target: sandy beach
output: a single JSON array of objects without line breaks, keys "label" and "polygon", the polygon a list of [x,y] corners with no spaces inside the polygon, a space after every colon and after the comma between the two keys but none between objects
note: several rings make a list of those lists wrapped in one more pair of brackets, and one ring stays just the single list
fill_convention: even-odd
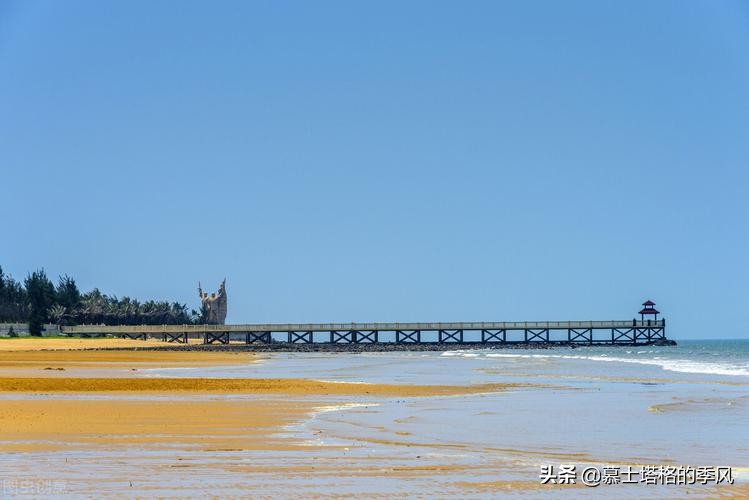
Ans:
[{"label": "sandy beach", "polygon": [[0,352],[27,351],[67,350],[86,349],[115,349],[119,348],[136,349],[146,347],[152,348],[159,347],[169,347],[170,344],[165,343],[155,339],[143,340],[138,340],[114,338],[59,338],[55,337],[51,338],[35,337],[20,337],[16,338],[8,338],[0,339]]},{"label": "sandy beach", "polygon": [[[122,350],[143,347],[143,342],[114,339],[15,339],[0,343],[0,447],[5,454],[33,454],[123,452],[136,448],[147,454],[179,450],[184,453],[198,453],[205,458],[218,454],[245,452],[297,452],[307,457],[320,447],[301,440],[287,430],[315,414],[362,403],[352,403],[350,398],[364,397],[375,405],[380,398],[412,398],[500,392],[525,384],[484,384],[464,385],[364,384],[301,379],[180,378],[140,377],[142,370],[228,366],[258,362],[262,358],[252,353],[139,350]],[[395,456],[390,467],[372,469],[370,464],[301,465],[280,460],[276,465],[227,466],[228,472],[326,475],[342,469],[355,476],[385,473],[406,477],[440,473],[457,468],[446,463],[405,466]],[[75,487],[91,492],[98,486],[85,482]],[[327,445],[326,453],[346,447]],[[63,480],[63,489],[69,493],[69,480]],[[213,466],[205,462],[200,468],[212,470]]]},{"label": "sandy beach", "polygon": [[[531,358],[493,358],[474,353],[458,356],[418,353],[273,355],[236,352],[121,350],[132,342],[107,339],[15,339],[0,342],[0,465],[14,477],[41,485],[37,496],[80,495],[194,495],[245,496],[252,490],[267,495],[319,496],[334,492],[339,495],[386,496],[416,491],[426,495],[455,495],[467,497],[547,493],[575,498],[603,491],[578,484],[541,485],[537,477],[541,463],[574,463],[581,467],[614,463],[624,467],[650,463],[680,463],[679,448],[669,457],[642,445],[657,438],[633,434],[623,439],[644,440],[633,448],[602,445],[570,430],[568,418],[586,421],[574,408],[615,408],[625,389],[651,383],[678,388],[694,385],[741,393],[745,386],[685,378],[592,373],[557,375],[548,371],[557,362],[534,353]],[[722,405],[722,398],[715,396],[696,406],[671,399],[644,400],[637,414],[652,426],[671,418],[677,426],[684,413],[701,416],[706,405]],[[728,495],[725,487],[693,487],[688,490],[658,492],[657,496],[670,497],[672,493],[709,496]],[[685,410],[655,413],[647,408],[665,404]],[[700,464],[712,457],[710,450],[691,457]],[[615,390],[609,396],[596,393],[606,387]],[[745,405],[744,398],[736,396],[733,404]],[[22,490],[6,490],[10,497]]]}]

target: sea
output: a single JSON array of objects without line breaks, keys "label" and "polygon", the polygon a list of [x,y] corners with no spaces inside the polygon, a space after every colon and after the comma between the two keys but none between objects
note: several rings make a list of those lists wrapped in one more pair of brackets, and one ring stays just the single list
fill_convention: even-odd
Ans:
[{"label": "sea", "polygon": [[[683,340],[677,346],[557,347],[546,349],[515,349],[451,350],[443,352],[331,353],[276,353],[256,364],[226,367],[152,370],[151,376],[172,376],[307,378],[337,382],[452,385],[498,383],[521,384],[505,392],[461,396],[395,399],[350,398],[349,403],[330,406],[293,430],[309,445],[347,446],[349,458],[364,468],[372,466],[373,457],[390,457],[384,462],[445,466],[445,474],[400,478],[396,475],[383,484],[360,478],[340,478],[333,491],[343,494],[408,494],[416,490],[427,496],[455,494],[450,485],[463,484],[462,496],[540,495],[545,491],[523,489],[540,482],[544,467],[575,466],[578,473],[589,467],[640,470],[644,467],[714,467],[729,468],[734,485],[698,485],[621,484],[554,490],[553,497],[601,496],[603,486],[607,495],[619,498],[671,498],[731,495],[731,488],[749,481],[749,340]],[[309,489],[312,494],[322,493],[312,477],[291,486]]]}]

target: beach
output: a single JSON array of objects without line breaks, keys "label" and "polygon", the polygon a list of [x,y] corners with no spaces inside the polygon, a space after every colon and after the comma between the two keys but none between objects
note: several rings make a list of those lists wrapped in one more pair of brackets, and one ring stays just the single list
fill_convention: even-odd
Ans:
[{"label": "beach", "polygon": [[[125,350],[112,339],[82,339],[72,346],[61,339],[10,339],[0,342],[0,465],[5,472],[3,496],[239,496],[416,495],[473,497],[550,494],[556,497],[598,496],[670,498],[732,496],[746,494],[747,454],[744,424],[749,414],[749,377],[716,373],[734,366],[713,356],[711,365],[678,365],[684,354],[667,347],[645,348],[650,354],[630,350],[560,349],[528,352],[503,350],[394,353],[276,353]],[[539,477],[542,465],[589,467],[694,466],[732,466],[734,484],[677,486],[636,484],[541,484]]]},{"label": "beach", "polygon": [[421,1],[413,2],[0,0],[0,177],[3,189],[2,250],[0,254],[0,499],[190,498],[658,499],[749,498],[749,335],[744,314],[749,303],[749,167],[749,0],[677,2],[629,1]]}]

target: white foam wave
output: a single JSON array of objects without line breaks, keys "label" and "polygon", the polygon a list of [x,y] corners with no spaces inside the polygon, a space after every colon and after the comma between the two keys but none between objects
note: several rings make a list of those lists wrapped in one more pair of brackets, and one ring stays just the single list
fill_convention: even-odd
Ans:
[{"label": "white foam wave", "polygon": [[743,366],[726,363],[711,363],[682,359],[668,359],[661,357],[655,357],[651,359],[640,359],[616,357],[611,357],[604,354],[596,356],[554,355],[548,355],[544,357],[553,357],[567,359],[578,359],[605,362],[614,362],[658,366],[664,370],[685,373],[691,373],[734,376],[749,376],[749,366]]},{"label": "white foam wave", "polygon": [[506,354],[493,353],[489,354],[486,354],[486,357],[509,358],[556,358],[563,357],[560,355],[550,355],[528,354]]},{"label": "white foam wave", "polygon": [[658,366],[667,371],[715,375],[736,376],[749,376],[749,367],[736,365],[727,363],[711,363],[680,359],[666,359],[659,357],[652,359],[637,359],[610,357],[606,358],[598,358],[594,356],[588,357],[570,357],[578,359],[587,359],[595,361],[608,361]]},{"label": "white foam wave", "polygon": [[[730,376],[749,376],[749,364],[739,364],[724,362],[706,362],[684,359],[670,359],[659,356],[643,359],[610,356],[604,353],[591,356],[554,354],[528,354],[506,353],[486,353],[485,358],[515,358],[538,359],[549,358],[585,360],[601,362],[614,362],[657,366],[664,370],[683,373],[689,373]],[[451,351],[442,354],[443,356],[464,357],[476,357],[476,353],[469,354],[464,351]]]},{"label": "white foam wave", "polygon": [[312,379],[318,382],[334,384],[354,384],[367,385],[371,385],[371,382],[360,381],[344,380],[338,380],[318,379]]},{"label": "white foam wave", "polygon": [[313,411],[317,414],[318,413],[326,413],[338,411],[342,411],[355,408],[370,407],[376,407],[380,404],[360,403],[343,403],[345,404],[330,405],[315,407]]}]

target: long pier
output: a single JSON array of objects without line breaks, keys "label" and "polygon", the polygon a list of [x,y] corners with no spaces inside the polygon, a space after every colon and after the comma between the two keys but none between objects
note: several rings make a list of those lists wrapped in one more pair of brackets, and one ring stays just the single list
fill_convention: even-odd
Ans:
[{"label": "long pier", "polygon": [[506,344],[641,345],[668,342],[665,332],[665,319],[632,320],[615,321],[549,321],[527,322],[451,322],[429,323],[365,323],[186,325],[111,326],[91,325],[63,327],[63,333],[69,335],[111,335],[133,339],[157,338],[166,342],[188,343],[189,339],[202,339],[203,344],[228,344],[235,341],[250,344],[471,344],[499,345]]}]

